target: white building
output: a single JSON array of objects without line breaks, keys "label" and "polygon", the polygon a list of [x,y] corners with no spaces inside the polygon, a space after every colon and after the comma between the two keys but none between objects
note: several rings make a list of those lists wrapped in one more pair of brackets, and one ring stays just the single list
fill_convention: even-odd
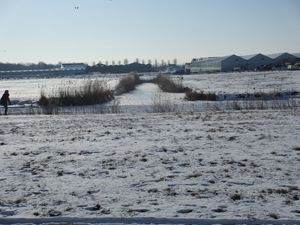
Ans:
[{"label": "white building", "polygon": [[300,53],[290,54],[286,52],[285,53],[281,53],[266,55],[260,54],[262,53],[256,54],[243,56],[241,57],[233,54],[233,55],[221,57],[194,58],[190,63],[185,63],[185,74],[193,73],[197,73],[207,71],[221,71],[223,72],[248,69],[253,70],[261,66],[265,66],[270,65],[281,62],[284,62],[285,60],[290,61],[294,59],[300,59]]},{"label": "white building", "polygon": [[242,70],[247,68],[247,60],[243,59],[243,58],[233,54],[228,56],[221,57],[201,58],[197,60],[195,59],[194,58],[192,62],[185,65],[185,72],[188,73],[195,73],[207,71],[220,71],[224,72],[238,70]]},{"label": "white building", "polygon": [[61,65],[61,69],[66,69],[71,70],[69,69],[74,70],[85,70],[87,66],[86,64],[82,63],[64,63],[62,64]]},{"label": "white building", "polygon": [[25,70],[20,70],[4,71],[0,71],[0,77],[7,77],[24,75],[29,76],[38,76],[36,75],[43,76],[64,76],[78,74],[86,74],[85,70],[87,65],[83,63],[70,63],[68,64],[62,64],[60,68],[48,69]]},{"label": "white building", "polygon": [[251,55],[241,56],[243,58],[246,60],[247,60],[247,69],[252,70],[261,66],[268,65],[272,63],[273,63],[273,59],[272,59],[269,57],[260,53],[259,54],[255,54]]},{"label": "white building", "polygon": [[284,53],[279,53],[267,55],[269,57],[274,60],[272,61],[275,63],[285,60],[298,59],[296,58],[299,58],[294,55],[290,54],[286,52]]}]

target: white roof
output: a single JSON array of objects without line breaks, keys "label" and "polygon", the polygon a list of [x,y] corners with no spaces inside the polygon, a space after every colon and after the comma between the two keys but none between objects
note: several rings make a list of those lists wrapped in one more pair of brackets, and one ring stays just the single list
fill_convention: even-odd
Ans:
[{"label": "white roof", "polygon": [[86,68],[86,64],[82,63],[63,63],[61,66],[61,68],[68,69],[84,69]]},{"label": "white roof", "polygon": [[289,55],[294,56],[286,52],[282,52],[284,53],[278,53],[266,55],[269,57],[273,59],[275,59],[283,55]]}]

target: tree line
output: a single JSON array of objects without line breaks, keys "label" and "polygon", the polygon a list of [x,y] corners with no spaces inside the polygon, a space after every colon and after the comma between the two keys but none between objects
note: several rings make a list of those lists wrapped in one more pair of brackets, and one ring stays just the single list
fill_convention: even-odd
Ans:
[{"label": "tree line", "polygon": [[49,69],[60,68],[60,65],[58,64],[47,64],[43,62],[38,62],[37,64],[33,63],[1,63],[0,61],[0,71],[4,71],[19,70],[30,70],[45,69]]},{"label": "tree line", "polygon": [[[167,65],[156,66],[154,66],[149,63],[147,64],[136,62],[132,63],[123,65],[121,64],[117,65],[113,65],[103,64],[99,63],[95,65],[86,67],[86,73],[91,72],[112,73],[129,73],[133,71],[142,72],[153,72],[166,69]],[[61,63],[55,64],[47,64],[43,62],[40,62],[36,64],[34,63],[1,63],[0,61],[0,71],[24,70],[31,70],[50,69],[59,68],[61,67]]]},{"label": "tree line", "polygon": [[151,64],[146,64],[134,63],[130,63],[132,64],[122,65],[109,65],[99,64],[92,66],[87,66],[86,68],[86,72],[92,72],[111,73],[128,73],[133,71],[142,72],[151,72],[155,71],[155,67],[154,69]]}]

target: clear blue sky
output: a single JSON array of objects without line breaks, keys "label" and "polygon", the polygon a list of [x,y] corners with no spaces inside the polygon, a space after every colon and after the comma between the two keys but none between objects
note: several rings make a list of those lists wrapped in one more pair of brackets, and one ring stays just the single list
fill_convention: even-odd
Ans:
[{"label": "clear blue sky", "polygon": [[300,51],[300,0],[0,0],[0,62],[25,63],[35,63],[42,61],[47,63],[70,62],[85,62],[89,64],[108,61],[110,65],[113,59],[117,65],[119,60],[123,63],[125,58],[131,63],[138,58],[140,62],[157,59],[172,62],[176,58],[178,63],[190,62],[192,58],[215,56],[223,56],[232,54],[245,55],[257,53],[268,54],[283,52],[295,53]]}]

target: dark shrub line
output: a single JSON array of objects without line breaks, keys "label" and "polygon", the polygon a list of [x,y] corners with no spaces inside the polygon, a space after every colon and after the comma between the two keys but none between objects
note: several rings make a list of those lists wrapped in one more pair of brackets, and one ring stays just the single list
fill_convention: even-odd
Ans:
[{"label": "dark shrub line", "polygon": [[203,91],[198,92],[196,91],[188,90],[185,96],[185,100],[190,101],[233,101],[233,103],[237,108],[238,111],[240,109],[238,105],[234,101],[240,100],[255,101],[260,100],[264,101],[279,100],[286,100],[290,98],[297,97],[295,96],[300,94],[296,91],[288,92],[280,92],[268,93],[258,92],[251,94],[248,93],[244,94],[222,94],[216,95],[215,93],[209,92],[205,94]]},{"label": "dark shrub line", "polygon": [[117,86],[116,87],[116,91],[123,92],[129,92],[133,90],[134,90],[136,85],[141,83],[141,81],[139,76],[136,72],[132,72],[125,76],[123,76],[121,77]]},{"label": "dark shrub line", "polygon": [[182,82],[182,80],[177,80],[177,81],[173,79],[168,75],[160,73],[154,78],[152,82],[158,85],[160,89],[164,92],[175,93],[182,93],[186,91],[186,87],[185,89]]},{"label": "dark shrub line", "polygon": [[42,91],[39,101],[39,105],[46,107],[69,106],[78,106],[96,104],[104,103],[114,99],[114,91],[109,89],[106,82],[97,79],[95,80],[89,79],[84,81],[84,84],[79,87],[72,87],[66,86],[60,87],[56,94],[52,96],[46,96]]},{"label": "dark shrub line", "polygon": [[185,100],[190,101],[199,101],[197,100],[204,101],[216,101],[217,97],[215,93],[208,93],[206,94],[202,91],[199,93],[195,91],[187,91],[185,96]]},{"label": "dark shrub line", "polygon": [[[82,85],[78,87],[68,86],[63,86],[58,89],[52,96],[47,96],[42,90],[41,95],[39,101],[39,105],[44,107],[46,114],[53,114],[56,107],[63,106],[80,106],[87,105],[100,104],[108,102],[115,99],[115,91],[110,89],[105,81],[96,79],[97,80],[90,79],[86,79]],[[136,85],[142,83],[139,76],[136,72],[132,72],[127,75],[121,77],[117,86],[116,87],[116,91],[122,92],[128,92],[134,90]]]}]

